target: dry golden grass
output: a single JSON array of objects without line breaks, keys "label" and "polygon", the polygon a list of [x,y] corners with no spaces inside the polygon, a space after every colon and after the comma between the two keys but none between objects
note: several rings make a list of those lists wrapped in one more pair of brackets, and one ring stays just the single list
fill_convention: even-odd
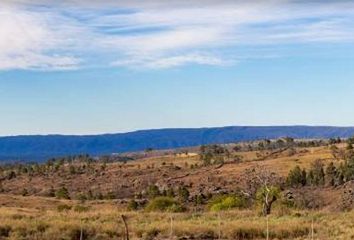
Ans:
[{"label": "dry golden grass", "polygon": [[[0,207],[0,239],[53,239],[79,239],[81,228],[85,239],[123,239],[124,227],[120,217],[122,213],[127,216],[131,239],[168,239],[172,233],[173,238],[192,237],[196,239],[218,239],[220,234],[220,239],[265,239],[266,225],[266,219],[258,214],[258,210],[240,210],[217,213],[212,212],[196,213],[191,212],[174,214],[166,213],[128,212],[114,202],[106,201],[96,201],[85,203],[88,208],[86,212],[76,212],[74,209],[60,212],[55,208],[61,204],[65,204],[73,207],[81,203],[74,201],[60,201],[34,197],[28,198],[7,196],[1,195],[1,202],[8,197],[12,200],[14,206]],[[337,239],[342,240],[354,239],[354,212],[343,213],[319,212],[310,212],[290,210],[277,206],[269,219],[270,239],[310,239],[312,219],[314,222],[314,239],[325,240]],[[27,201],[27,206],[15,207],[15,206]],[[171,218],[173,219],[171,229]]]}]

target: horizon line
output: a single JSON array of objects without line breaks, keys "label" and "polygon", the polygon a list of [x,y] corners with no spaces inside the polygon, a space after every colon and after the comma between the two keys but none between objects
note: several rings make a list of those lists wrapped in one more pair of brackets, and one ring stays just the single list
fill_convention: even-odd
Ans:
[{"label": "horizon line", "polygon": [[167,130],[189,130],[208,129],[212,129],[231,128],[235,127],[240,128],[262,128],[293,127],[298,127],[321,128],[354,128],[354,126],[349,126],[327,125],[308,125],[306,124],[302,125],[298,125],[293,125],[227,125],[223,126],[193,127],[176,127],[154,128],[140,129],[130,130],[119,132],[107,132],[97,133],[77,134],[73,133],[73,134],[67,133],[69,134],[61,133],[53,133],[35,134],[37,133],[29,134],[24,134],[4,135],[0,135],[0,138],[23,137],[30,137],[37,136],[35,137],[57,136],[61,136],[84,137],[109,135],[127,134],[138,132],[152,131]]}]

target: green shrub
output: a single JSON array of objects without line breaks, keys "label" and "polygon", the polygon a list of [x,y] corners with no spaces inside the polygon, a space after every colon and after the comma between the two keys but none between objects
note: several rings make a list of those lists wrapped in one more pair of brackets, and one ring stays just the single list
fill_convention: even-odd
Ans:
[{"label": "green shrub", "polygon": [[83,212],[87,212],[89,209],[89,207],[81,205],[77,205],[74,207],[74,211],[77,212],[81,212],[79,213]]},{"label": "green shrub", "polygon": [[185,186],[181,186],[183,187],[179,187],[177,193],[178,193],[178,197],[180,201],[185,202],[187,202],[189,198],[190,194],[188,190]]},{"label": "green shrub", "polygon": [[129,211],[134,211],[138,209],[139,205],[136,201],[132,199],[132,200],[129,201],[127,208]]},{"label": "green shrub", "polygon": [[60,204],[62,205],[58,205],[57,208],[57,209],[59,212],[68,211],[72,209],[72,207],[66,204]]},{"label": "green shrub", "polygon": [[146,211],[154,211],[173,212],[182,212],[184,209],[177,201],[172,198],[168,197],[158,197],[150,201],[146,207]]},{"label": "green shrub", "polygon": [[89,199],[88,198],[84,193],[80,193],[77,195],[77,199],[81,202],[83,203],[84,202]]},{"label": "green shrub", "polygon": [[226,195],[222,196],[218,196],[213,198],[209,203],[209,209],[212,211],[220,211],[229,210],[235,208],[245,208],[247,205],[247,201],[245,198],[233,195]]},{"label": "green shrub", "polygon": [[110,200],[116,199],[116,194],[113,192],[108,192],[106,196],[103,198]]},{"label": "green shrub", "polygon": [[161,194],[161,193],[159,189],[156,185],[150,185],[147,190],[147,194],[148,198],[152,199],[157,197],[162,195]]},{"label": "green shrub", "polygon": [[63,188],[58,189],[55,194],[56,197],[60,199],[70,199],[70,196],[68,191],[65,187],[61,187]]}]

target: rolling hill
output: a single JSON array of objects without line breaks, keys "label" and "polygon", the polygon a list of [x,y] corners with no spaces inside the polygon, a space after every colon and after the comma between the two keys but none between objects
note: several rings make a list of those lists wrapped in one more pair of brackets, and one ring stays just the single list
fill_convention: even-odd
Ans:
[{"label": "rolling hill", "polygon": [[168,129],[144,130],[126,133],[95,135],[80,136],[70,135],[42,135],[22,136],[0,137],[0,161],[41,161],[53,157],[81,154],[86,153],[92,155],[97,155],[128,152],[139,151],[149,148],[158,149],[168,149],[195,146],[204,144],[221,143],[228,143],[244,141],[248,141],[267,138],[271,139],[288,136],[295,138],[302,138],[306,139],[339,137],[346,138],[354,135],[354,127],[323,127],[301,126],[281,126],[261,127],[233,126],[233,127],[181,129]]}]

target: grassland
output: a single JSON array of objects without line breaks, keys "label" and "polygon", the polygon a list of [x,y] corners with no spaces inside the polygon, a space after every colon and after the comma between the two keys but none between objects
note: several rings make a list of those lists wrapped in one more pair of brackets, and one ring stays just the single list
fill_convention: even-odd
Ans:
[{"label": "grassland", "polygon": [[[121,217],[122,213],[127,216],[131,239],[246,239],[266,239],[266,218],[259,215],[256,210],[247,210],[220,212],[214,212],[162,213],[148,213],[143,211],[133,212],[128,212],[122,207],[111,201],[94,201],[86,203],[84,211],[77,211],[75,207],[82,204],[77,201],[60,201],[37,197],[22,197],[1,195],[1,203],[8,206],[0,208],[0,233],[2,239],[80,239],[81,231],[84,239],[124,239],[124,227]],[[324,211],[316,212],[289,210],[278,206],[269,218],[270,239],[312,239],[312,228],[314,232],[314,239],[340,239],[347,240],[354,238],[354,224],[352,220],[354,216],[354,212],[335,213]],[[64,204],[74,207],[70,210],[58,211],[57,207]]]},{"label": "grassland", "polygon": [[[269,239],[309,239],[330,240],[334,239],[345,240],[354,239],[354,210],[341,211],[338,207],[343,189],[339,187],[329,187],[325,186],[318,188],[307,187],[296,191],[305,192],[313,197],[313,200],[321,199],[321,206],[312,209],[287,207],[280,199],[275,203],[272,213],[268,219],[260,214],[261,210],[259,205],[255,204],[247,208],[216,212],[210,211],[206,206],[198,207],[191,203],[186,203],[187,211],[180,213],[158,212],[148,212],[141,208],[135,211],[127,211],[128,201],[153,183],[159,186],[174,186],[183,185],[188,186],[191,195],[214,189],[229,191],[242,186],[245,170],[260,165],[273,170],[283,179],[291,169],[298,165],[302,168],[309,168],[316,159],[320,159],[326,164],[334,160],[329,146],[318,147],[296,148],[291,154],[287,151],[243,151],[237,153],[239,161],[234,161],[232,157],[220,165],[202,166],[196,151],[185,154],[161,154],[125,163],[109,163],[103,168],[101,163],[96,163],[84,168],[78,163],[73,163],[79,171],[73,174],[69,170],[70,165],[63,165],[59,171],[28,175],[22,174],[10,179],[3,179],[2,184],[3,192],[0,196],[0,239],[51,239],[55,240],[96,239],[126,239],[125,230],[121,215],[127,216],[130,239],[266,239],[267,224],[269,228]],[[114,191],[118,198],[107,200],[79,200],[76,195],[98,190],[104,193]],[[43,192],[51,187],[58,188],[63,185],[68,188],[71,200],[43,197]],[[345,144],[337,144],[338,149],[345,149]],[[26,196],[20,196],[23,189],[27,189]]]},{"label": "grassland", "polygon": [[[199,213],[195,212],[181,213],[148,213],[143,211],[133,212],[128,212],[122,207],[111,201],[94,201],[86,203],[84,211],[76,210],[75,206],[83,206],[81,202],[75,201],[52,200],[38,197],[22,197],[1,195],[1,204],[7,207],[0,207],[0,232],[2,238],[15,239],[80,239],[80,233],[83,232],[84,239],[121,239],[124,235],[124,227],[121,217],[122,213],[127,216],[131,239],[151,239],[155,237],[163,239],[171,238],[224,239],[265,239],[266,227],[266,218],[259,216],[255,210],[230,211],[217,213],[211,212]],[[327,211],[315,212],[298,211],[283,209],[278,207],[269,218],[270,238],[275,239],[311,239],[313,220],[314,239],[350,239],[354,238],[353,223],[354,212],[341,213],[325,212]],[[63,205],[72,206],[71,210],[58,211],[57,207]]]}]

